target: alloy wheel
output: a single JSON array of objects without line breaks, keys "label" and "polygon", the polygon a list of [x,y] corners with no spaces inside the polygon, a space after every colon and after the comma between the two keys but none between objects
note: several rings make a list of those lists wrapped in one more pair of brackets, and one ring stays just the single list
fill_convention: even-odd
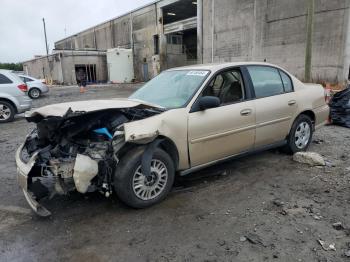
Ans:
[{"label": "alloy wheel", "polygon": [[0,104],[0,120],[4,120],[2,121],[8,120],[11,116],[11,109],[7,106],[3,104]]},{"label": "alloy wheel", "polygon": [[153,159],[151,162],[151,176],[147,177],[142,173],[141,164],[134,173],[132,186],[135,194],[139,199],[146,201],[153,199],[160,195],[162,193],[166,186],[168,178],[168,171],[166,165],[161,161],[157,159]]},{"label": "alloy wheel", "polygon": [[310,125],[306,122],[301,122],[298,126],[295,133],[295,144],[298,149],[304,149],[308,144],[310,139],[311,133],[311,129]]}]

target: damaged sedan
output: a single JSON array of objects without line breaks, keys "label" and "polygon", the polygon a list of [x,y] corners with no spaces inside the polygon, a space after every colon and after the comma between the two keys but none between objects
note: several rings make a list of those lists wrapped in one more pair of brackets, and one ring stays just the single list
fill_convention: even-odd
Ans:
[{"label": "damaged sedan", "polygon": [[185,175],[213,164],[250,153],[277,147],[282,147],[287,151],[292,153],[306,150],[310,144],[314,130],[324,124],[328,117],[329,109],[325,102],[323,88],[318,85],[304,84],[283,69],[267,63],[228,63],[230,64],[202,65],[171,69],[162,73],[147,83],[127,99],[120,99],[74,102],[51,105],[36,109],[26,114],[27,121],[35,123],[36,127],[27,137],[16,153],[18,181],[30,206],[39,216],[47,216],[51,213],[39,203],[44,199],[77,191],[83,194],[96,191],[108,197],[114,194],[124,203],[134,208],[144,208],[161,202],[171,190],[176,175]]}]

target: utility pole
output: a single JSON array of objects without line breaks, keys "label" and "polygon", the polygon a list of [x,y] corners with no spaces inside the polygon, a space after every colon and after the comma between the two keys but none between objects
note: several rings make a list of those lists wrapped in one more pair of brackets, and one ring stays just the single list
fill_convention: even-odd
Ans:
[{"label": "utility pole", "polygon": [[[51,72],[49,62],[49,57],[48,59],[49,53],[49,52],[47,40],[46,27],[45,23],[45,19],[43,18],[42,18],[44,30],[45,42],[47,58],[47,63],[49,70],[49,74],[51,78]],[[44,76],[46,79],[45,75]]]},{"label": "utility pole", "polygon": [[46,19],[42,18],[44,30],[45,41],[46,49],[47,57],[49,53],[48,48],[47,40],[46,29],[45,20]]},{"label": "utility pole", "polygon": [[308,0],[307,24],[307,32],[306,43],[305,64],[305,81],[307,82],[311,82],[311,78],[312,76],[311,72],[312,62],[312,49],[313,41],[314,21],[315,1],[316,0]]}]

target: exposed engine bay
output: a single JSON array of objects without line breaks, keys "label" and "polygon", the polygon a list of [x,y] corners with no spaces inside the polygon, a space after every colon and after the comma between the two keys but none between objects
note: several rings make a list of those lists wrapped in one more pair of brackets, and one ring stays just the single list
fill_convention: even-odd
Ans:
[{"label": "exposed engine bay", "polygon": [[99,191],[108,198],[113,192],[113,175],[122,153],[127,147],[124,135],[124,123],[131,122],[147,118],[159,114],[165,110],[155,108],[135,107],[133,108],[108,109],[90,112],[73,111],[70,107],[63,117],[59,116],[45,117],[39,114],[26,118],[30,122],[34,122],[38,126],[28,136],[20,153],[20,160],[27,164],[35,155],[35,161],[27,176],[27,189],[36,201],[46,197],[52,198],[56,195],[66,195],[75,190],[83,194],[88,192]]}]

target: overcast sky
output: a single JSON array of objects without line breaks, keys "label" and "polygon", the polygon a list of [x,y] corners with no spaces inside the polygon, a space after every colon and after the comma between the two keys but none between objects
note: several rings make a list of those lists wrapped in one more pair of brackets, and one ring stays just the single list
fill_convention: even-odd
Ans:
[{"label": "overcast sky", "polygon": [[1,0],[0,15],[0,62],[20,62],[30,59],[35,55],[39,55],[46,54],[42,20],[45,17],[49,49],[52,50],[56,41],[100,23],[139,7],[148,3],[153,2],[153,0],[56,0],[27,0],[23,1],[9,0]]}]

